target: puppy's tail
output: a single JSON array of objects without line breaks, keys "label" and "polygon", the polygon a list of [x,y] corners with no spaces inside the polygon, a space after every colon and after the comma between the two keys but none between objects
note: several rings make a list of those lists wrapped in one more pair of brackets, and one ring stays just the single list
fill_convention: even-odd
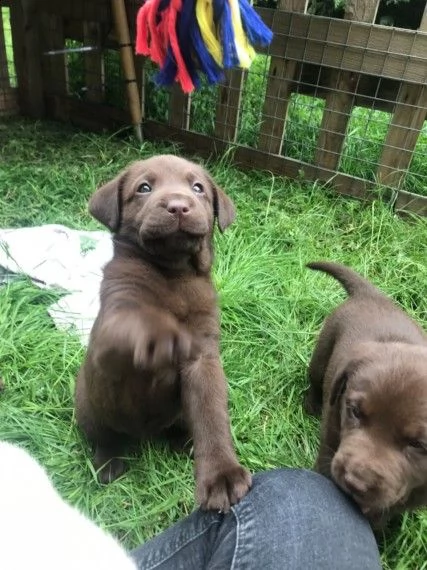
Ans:
[{"label": "puppy's tail", "polygon": [[362,295],[376,295],[380,294],[379,290],[372,284],[352,269],[344,265],[337,263],[325,261],[307,263],[307,265],[310,269],[321,271],[327,273],[332,276],[340,282],[348,294],[349,296]]}]

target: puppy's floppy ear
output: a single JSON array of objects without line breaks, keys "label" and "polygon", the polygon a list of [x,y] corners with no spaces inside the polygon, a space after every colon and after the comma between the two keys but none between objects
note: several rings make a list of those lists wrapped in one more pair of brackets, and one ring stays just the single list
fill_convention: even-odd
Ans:
[{"label": "puppy's floppy ear", "polygon": [[356,355],[347,364],[344,369],[339,371],[334,380],[332,386],[329,402],[330,406],[334,406],[337,402],[343,395],[346,389],[348,381],[364,363],[367,359],[365,357],[358,354],[359,351],[356,351]]},{"label": "puppy's floppy ear", "polygon": [[344,393],[346,389],[347,383],[349,375],[346,369],[334,380],[330,395],[329,404],[332,408],[334,406]]},{"label": "puppy's floppy ear", "polygon": [[113,232],[117,231],[120,225],[121,207],[121,190],[125,176],[123,172],[115,178],[99,188],[95,192],[89,200],[89,211],[93,217],[103,224]]},{"label": "puppy's floppy ear", "polygon": [[236,216],[236,212],[234,204],[230,198],[226,195],[224,191],[211,180],[212,184],[213,191],[214,197],[214,216],[216,217],[219,229],[222,233],[233,222]]}]

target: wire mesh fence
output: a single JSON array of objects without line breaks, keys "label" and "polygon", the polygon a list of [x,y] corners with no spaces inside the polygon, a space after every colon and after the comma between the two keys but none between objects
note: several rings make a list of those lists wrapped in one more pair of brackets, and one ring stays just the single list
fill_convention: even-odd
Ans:
[{"label": "wire mesh fence", "polygon": [[[427,183],[427,13],[425,0],[412,0],[399,11],[387,7],[387,1],[347,0],[347,8],[337,12],[330,3],[301,0],[280,0],[259,2],[258,11],[275,34],[269,49],[260,52],[249,70],[230,70],[221,84],[212,86],[205,83],[192,96],[184,95],[176,85],[171,89],[160,88],[155,81],[156,67],[141,57],[133,58],[146,136],[172,138],[199,152],[225,149],[231,144],[236,150],[236,161],[246,165],[270,169],[285,175],[319,179],[330,182],[341,192],[363,197],[380,187],[390,187],[396,192],[397,206],[426,214]],[[88,125],[111,126],[130,122],[127,114],[130,104],[126,86],[131,80],[123,71],[120,56],[121,42],[117,34],[109,0],[55,2],[51,0],[37,0],[37,44],[39,59],[25,62],[26,68],[39,70],[33,82],[23,79],[27,91],[38,85],[47,115],[76,120]],[[21,61],[13,62],[17,47],[12,48],[13,25],[8,27],[4,10],[17,10],[18,1],[7,0],[8,8],[2,8],[3,41],[0,45],[0,95],[19,85]],[[126,0],[130,39],[133,44],[136,13],[141,4],[140,0]],[[333,17],[314,15],[316,10],[324,15],[334,11]]]}]

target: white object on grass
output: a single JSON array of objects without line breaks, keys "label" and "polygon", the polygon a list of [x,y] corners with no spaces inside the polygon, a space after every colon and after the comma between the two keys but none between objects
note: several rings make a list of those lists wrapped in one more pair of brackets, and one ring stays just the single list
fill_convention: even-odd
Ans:
[{"label": "white object on grass", "polygon": [[87,344],[91,328],[99,309],[99,291],[104,265],[111,259],[113,251],[111,234],[103,231],[82,231],[70,229],[65,226],[53,224],[36,227],[0,230],[0,266],[8,273],[27,275],[38,287],[62,289],[66,294],[60,300],[49,307],[48,311],[58,328],[74,328],[83,344]]}]

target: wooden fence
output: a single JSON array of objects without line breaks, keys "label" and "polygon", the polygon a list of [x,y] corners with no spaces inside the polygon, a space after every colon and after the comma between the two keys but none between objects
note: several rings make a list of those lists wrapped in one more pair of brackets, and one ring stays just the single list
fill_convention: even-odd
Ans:
[{"label": "wooden fence", "polygon": [[[254,71],[231,71],[220,86],[205,89],[193,96],[186,96],[176,87],[168,91],[152,88],[152,66],[139,57],[134,58],[135,75],[141,97],[143,134],[147,139],[178,142],[191,152],[208,155],[228,151],[239,166],[264,169],[293,178],[324,181],[341,193],[367,199],[380,191],[394,199],[396,210],[427,215],[427,132],[425,128],[427,113],[427,8],[421,16],[418,30],[410,30],[374,24],[379,0],[350,0],[343,19],[334,19],[307,14],[306,0],[280,0],[278,9],[259,9],[259,13],[275,33],[272,45],[261,53]],[[22,114],[72,121],[90,129],[119,128],[130,123],[125,86],[133,79],[123,78],[117,52],[120,48],[109,0],[4,0],[0,22],[0,113],[19,110]],[[140,1],[126,0],[126,7],[132,43],[134,39],[134,21]],[[5,23],[10,29],[10,47],[5,31]],[[372,128],[376,120],[381,127]],[[199,122],[194,118],[204,115]]]}]

